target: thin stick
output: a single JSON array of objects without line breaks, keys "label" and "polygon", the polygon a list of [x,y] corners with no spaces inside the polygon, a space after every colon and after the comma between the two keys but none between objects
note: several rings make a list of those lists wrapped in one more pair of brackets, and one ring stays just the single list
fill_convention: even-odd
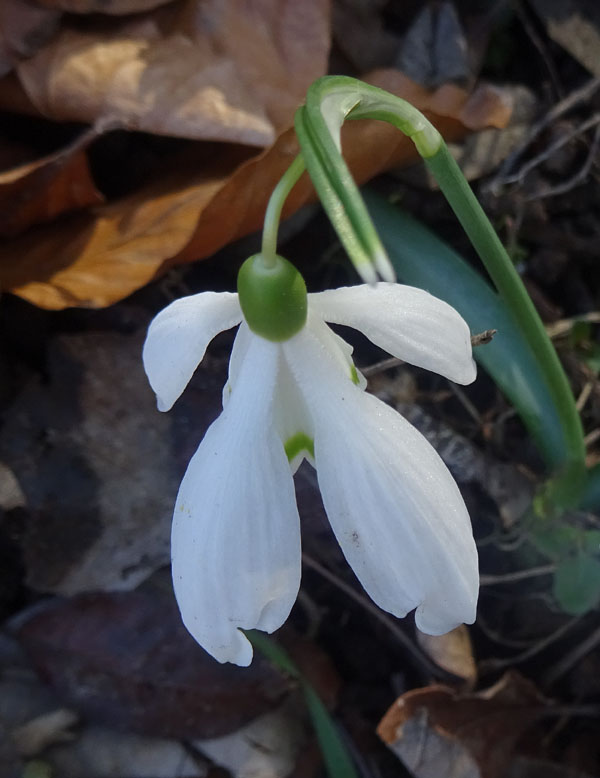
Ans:
[{"label": "thin stick", "polygon": [[600,114],[596,114],[577,127],[571,132],[560,138],[539,154],[531,159],[520,168],[518,172],[504,179],[503,184],[521,183],[527,174],[533,169],[545,161],[563,146],[575,138],[583,134],[600,122]]},{"label": "thin stick", "polygon": [[305,553],[302,554],[303,563],[314,570],[366,610],[386,628],[402,645],[424,669],[436,677],[455,681],[458,677],[433,663],[426,654],[422,653],[410,639],[392,620],[376,606],[316,560]]},{"label": "thin stick", "polygon": [[594,311],[584,314],[578,315],[574,317],[561,319],[555,322],[550,323],[546,325],[546,329],[548,336],[552,339],[559,338],[569,333],[578,322],[600,323],[600,311]]},{"label": "thin stick", "polygon": [[555,563],[531,568],[525,570],[515,571],[510,573],[494,575],[480,575],[480,585],[491,585],[515,582],[554,573],[556,569]]},{"label": "thin stick", "polygon": [[600,628],[598,628],[585,639],[576,646],[553,667],[544,677],[544,685],[551,686],[560,678],[568,672],[580,661],[600,644]]},{"label": "thin stick", "polygon": [[597,125],[593,140],[586,160],[580,170],[569,179],[561,184],[552,187],[548,187],[524,198],[524,202],[529,202],[548,197],[560,195],[570,191],[586,179],[595,161],[600,141],[600,126]]},{"label": "thin stick", "polygon": [[549,635],[537,642],[532,646],[519,654],[513,656],[506,659],[491,659],[481,663],[480,666],[482,672],[495,672],[506,667],[510,667],[528,660],[533,657],[558,640],[570,630],[575,624],[579,622],[579,617],[576,617],[562,625]]},{"label": "thin stick", "polygon": [[528,147],[543,130],[561,116],[569,111],[579,103],[589,100],[600,87],[600,77],[595,77],[554,105],[531,129],[519,147],[508,156],[501,166],[498,173],[486,188],[494,194],[498,192],[510,170]]}]

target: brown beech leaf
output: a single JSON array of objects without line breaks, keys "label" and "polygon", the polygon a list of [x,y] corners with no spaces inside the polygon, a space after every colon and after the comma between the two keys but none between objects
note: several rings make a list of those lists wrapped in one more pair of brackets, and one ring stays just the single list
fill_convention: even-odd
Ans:
[{"label": "brown beech leaf", "polygon": [[57,30],[61,14],[60,10],[40,7],[38,3],[27,0],[1,0],[0,5],[0,77],[8,72],[23,58],[32,56]]},{"label": "brown beech leaf", "polygon": [[[272,147],[255,157],[249,148],[197,144],[153,183],[124,198],[54,224],[42,226],[0,246],[0,286],[43,308],[59,309],[71,306],[101,307],[112,304],[135,291],[172,266],[206,257],[230,242],[260,228],[270,193],[299,150],[293,130],[283,132]],[[383,70],[372,73],[368,80],[406,99],[425,112],[448,140],[460,139],[466,132],[491,125],[500,126],[507,120],[511,109],[502,91],[480,86],[471,96],[457,87],[446,85],[433,92],[416,84],[395,70]],[[412,143],[396,130],[383,122],[359,121],[346,123],[343,133],[343,152],[359,184],[391,167],[415,161],[416,152]],[[292,191],[283,213],[288,216],[315,196],[310,182],[305,175]]]},{"label": "brown beech leaf", "polygon": [[539,719],[549,705],[532,684],[514,671],[506,674],[492,687],[476,693],[462,693],[441,685],[412,690],[401,696],[387,712],[378,727],[378,735],[394,751],[417,778],[438,778],[441,774],[463,778],[502,778],[512,758],[517,741],[524,731]]},{"label": "brown beech leaf", "polygon": [[189,738],[213,738],[234,731],[253,718],[274,708],[290,688],[290,682],[258,655],[248,669],[217,663],[196,644],[184,627],[171,592],[154,587],[151,591],[86,594],[52,602],[41,611],[36,610],[19,629],[18,637],[40,674],[47,679],[66,703],[93,721],[119,729],[162,737]]},{"label": "brown beech leaf", "polygon": [[36,224],[51,221],[62,214],[101,203],[104,199],[96,188],[92,178],[85,149],[99,134],[99,130],[91,129],[78,138],[75,142],[55,153],[4,172],[0,174],[0,236],[7,237],[15,235]]},{"label": "brown beech leaf", "polygon": [[449,632],[442,635],[435,636],[416,631],[417,643],[437,665],[452,674],[463,680],[465,688],[470,689],[474,687],[477,679],[477,668],[473,653],[473,648],[468,627],[462,624]]},{"label": "brown beech leaf", "polygon": [[278,133],[289,126],[293,112],[313,80],[325,72],[329,45],[328,2],[324,0],[260,0],[250,3],[239,0],[183,0],[140,16],[80,19],[64,22],[59,35],[48,45],[18,66],[17,73],[26,94],[41,114],[55,119],[92,122],[106,116],[121,122],[124,127],[156,134],[203,140],[216,140],[262,147],[270,145]]},{"label": "brown beech leaf", "polygon": [[66,12],[85,14],[90,13],[98,13],[114,15],[123,15],[142,12],[173,2],[173,0],[36,0],[39,4],[50,8],[59,9]]}]

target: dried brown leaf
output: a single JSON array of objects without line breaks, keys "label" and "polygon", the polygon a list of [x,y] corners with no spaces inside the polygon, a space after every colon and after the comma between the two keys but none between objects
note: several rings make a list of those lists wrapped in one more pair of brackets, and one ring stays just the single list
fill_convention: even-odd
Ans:
[{"label": "dried brown leaf", "polygon": [[[223,774],[240,778],[290,778],[293,770],[306,747],[307,733],[302,707],[296,700],[287,700],[278,709],[257,718],[235,732],[217,739],[197,741],[193,744],[223,770]],[[318,770],[301,773],[302,778],[310,778],[319,774]]]},{"label": "dried brown leaf", "polygon": [[575,59],[596,77],[600,76],[600,64],[598,56],[598,51],[600,44],[600,11],[597,3],[588,0],[533,0],[531,4],[545,26],[548,34],[554,41],[562,46]]},{"label": "dried brown leaf", "polygon": [[20,233],[35,224],[51,221],[62,214],[101,203],[104,199],[96,187],[92,178],[85,149],[98,135],[95,129],[83,134],[77,141],[58,152],[19,167],[0,173],[0,236],[10,237]]},{"label": "dried brown leaf", "polygon": [[[129,323],[138,322],[137,334],[98,331],[71,333],[51,338],[44,353],[45,381],[31,373],[7,408],[0,432],[0,456],[5,472],[0,469],[0,485],[6,492],[1,503],[22,507],[21,518],[23,559],[29,588],[68,596],[86,591],[132,589],[169,561],[169,541],[173,499],[187,461],[206,427],[219,412],[222,387],[226,379],[218,361],[199,373],[173,414],[157,414],[155,397],[148,386],[140,358],[148,314],[130,307],[125,315]],[[0,596],[5,599],[11,579],[6,550],[0,565]],[[182,427],[182,420],[193,418],[196,432],[190,437],[187,423]],[[0,545],[7,543],[3,534]]]},{"label": "dried brown leaf", "polygon": [[[95,211],[37,229],[0,247],[0,286],[46,309],[60,309],[71,306],[103,307],[122,299],[174,265],[210,256],[225,244],[259,229],[271,191],[299,150],[292,129],[282,133],[272,147],[252,159],[249,148],[209,147],[198,144],[153,183],[118,201],[97,207]],[[433,92],[414,83],[395,70],[384,70],[371,73],[370,81],[406,99],[427,114],[448,140],[461,138],[468,131],[492,124],[501,124],[511,112],[501,92],[482,87],[470,96],[457,87],[447,85]],[[357,181],[361,184],[386,169],[413,161],[417,155],[412,143],[394,128],[382,122],[349,122],[343,129],[343,152]],[[292,191],[283,214],[291,214],[315,196],[309,180],[305,175]]]},{"label": "dried brown leaf", "polygon": [[443,635],[434,636],[423,633],[417,630],[416,634],[418,644],[433,661],[440,667],[464,681],[466,688],[473,688],[477,679],[477,669],[473,653],[473,649],[468,628],[463,624]]},{"label": "dried brown leaf", "polygon": [[517,741],[524,731],[536,721],[545,710],[547,702],[530,682],[515,672],[506,673],[494,686],[476,693],[467,694],[439,685],[410,691],[401,696],[385,715],[378,727],[378,733],[387,745],[402,759],[418,778],[437,778],[441,773],[458,778],[501,778],[510,761]]},{"label": "dried brown leaf", "polygon": [[332,33],[335,44],[347,59],[355,68],[357,72],[363,72],[378,67],[392,66],[401,44],[401,37],[390,29],[390,25],[385,23],[382,12],[386,3],[381,0],[334,0],[332,18]]},{"label": "dried brown leaf", "polygon": [[113,15],[123,15],[141,12],[151,10],[159,6],[173,2],[173,0],[37,0],[38,3],[49,8],[59,9],[66,12],[85,14],[90,13],[99,13]]},{"label": "dried brown leaf", "polygon": [[51,745],[72,740],[74,736],[70,729],[78,723],[78,716],[73,712],[64,708],[59,708],[36,717],[14,730],[11,734],[20,755],[31,758],[38,755]]},{"label": "dried brown leaf", "polygon": [[55,119],[93,122],[105,116],[121,122],[124,127],[158,134],[205,140],[216,140],[262,147],[272,144],[277,134],[290,125],[290,118],[311,82],[325,72],[329,45],[328,3],[324,0],[261,0],[251,3],[238,0],[184,0],[142,15],[98,21],[97,17],[65,22],[57,39],[19,66],[17,73],[26,93],[41,114]]},{"label": "dried brown leaf", "polygon": [[31,56],[56,32],[61,15],[61,11],[40,7],[37,3],[26,0],[3,0],[0,4],[0,77],[8,72],[23,58]]},{"label": "dried brown leaf", "polygon": [[150,592],[88,594],[52,603],[44,610],[34,612],[19,630],[18,637],[41,675],[46,678],[69,705],[94,721],[107,724],[113,728],[163,737],[190,738],[212,738],[234,731],[246,722],[275,707],[289,689],[289,682],[258,655],[249,669],[218,664],[196,644],[183,626],[171,592],[155,589]]}]

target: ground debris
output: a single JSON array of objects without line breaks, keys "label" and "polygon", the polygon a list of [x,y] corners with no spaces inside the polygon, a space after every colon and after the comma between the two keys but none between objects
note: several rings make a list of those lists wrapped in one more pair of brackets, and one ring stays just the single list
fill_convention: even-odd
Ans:
[{"label": "ground debris", "polygon": [[507,673],[494,687],[471,694],[462,694],[446,687],[433,686],[408,692],[398,699],[382,720],[378,728],[379,735],[402,760],[417,778],[431,778],[442,775],[452,778],[503,778],[510,763],[517,740],[528,727],[538,720],[548,704],[531,683],[516,673]]},{"label": "ground debris", "polygon": [[258,656],[249,670],[231,665],[219,665],[199,647],[184,628],[171,591],[147,591],[81,595],[69,600],[52,602],[43,610],[34,613],[18,630],[18,637],[36,667],[68,705],[92,721],[121,730],[160,737],[191,738],[217,737],[233,731],[261,713],[270,710],[290,689],[290,683]]}]

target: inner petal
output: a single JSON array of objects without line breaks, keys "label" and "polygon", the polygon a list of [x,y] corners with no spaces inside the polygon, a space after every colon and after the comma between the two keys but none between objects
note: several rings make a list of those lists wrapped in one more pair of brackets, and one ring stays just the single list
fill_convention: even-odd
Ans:
[{"label": "inner petal", "polygon": [[280,356],[277,385],[275,394],[274,415],[276,428],[284,444],[285,451],[293,473],[297,470],[305,457],[314,465],[314,448],[312,424],[303,398],[285,360]]}]

